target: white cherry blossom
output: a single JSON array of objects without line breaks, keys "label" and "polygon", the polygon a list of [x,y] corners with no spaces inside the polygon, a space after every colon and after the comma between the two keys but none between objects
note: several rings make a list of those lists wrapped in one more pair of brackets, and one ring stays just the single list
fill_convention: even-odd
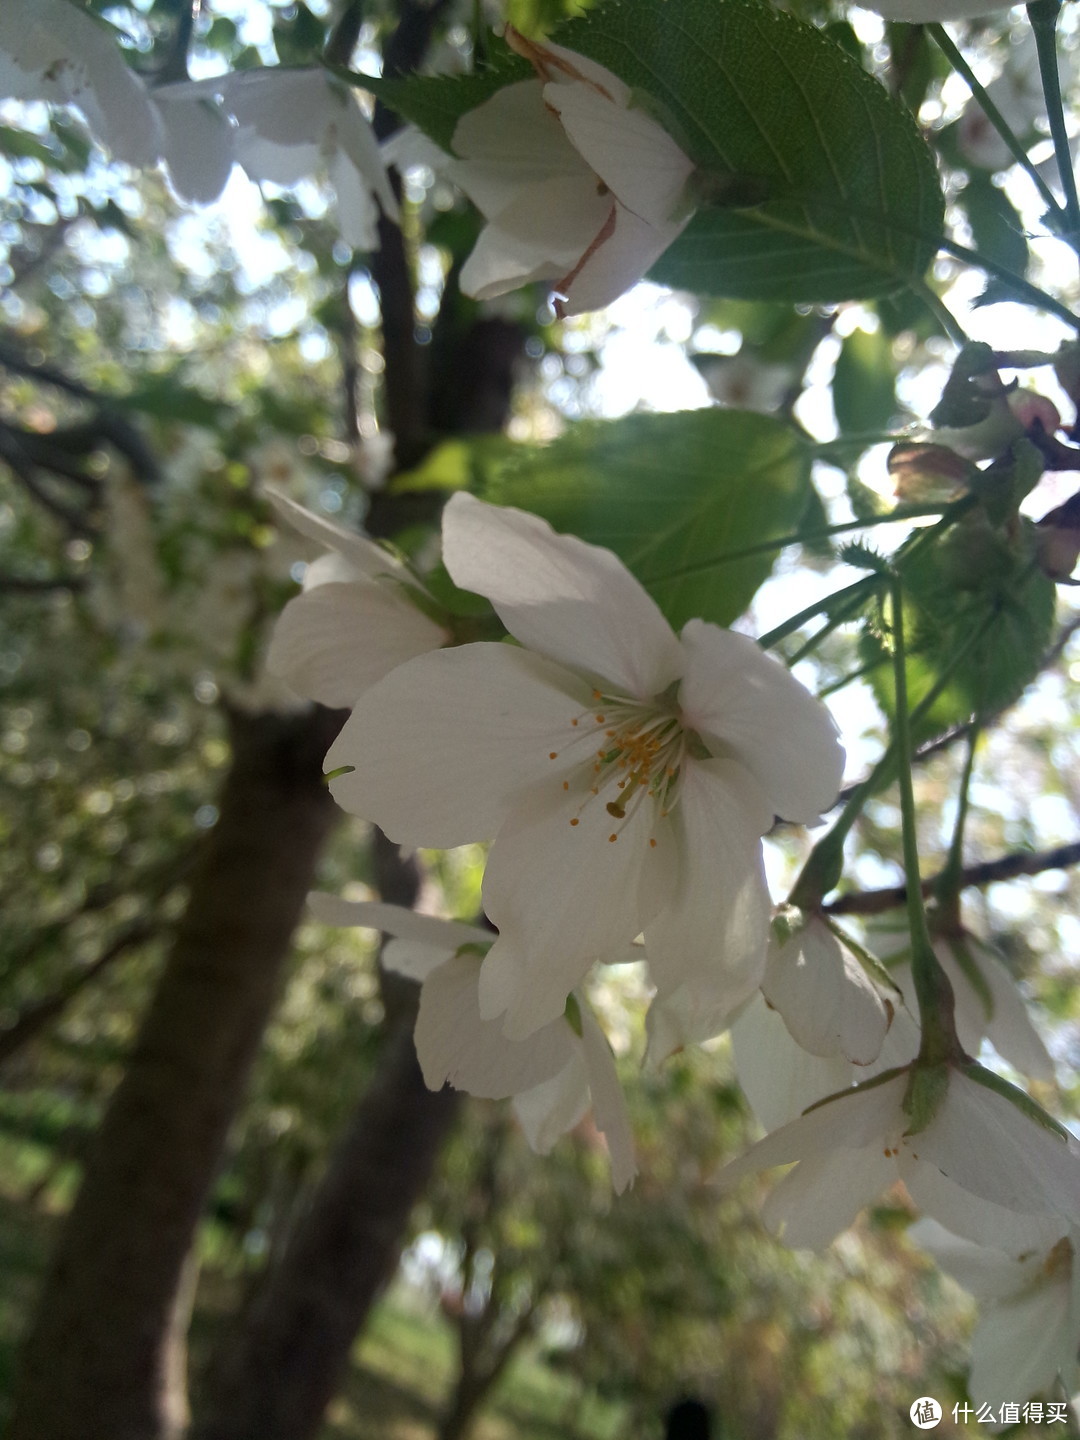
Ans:
[{"label": "white cherry blossom", "polygon": [[510,30],[507,37],[534,65],[538,78],[508,85],[460,120],[453,135],[454,159],[439,166],[474,202],[489,222],[461,272],[461,289],[476,298],[492,298],[533,281],[550,281],[563,300],[559,312],[572,315],[607,305],[643,276],[681,231],[692,214],[686,186],[695,167],[669,134],[635,101],[629,86],[604,67],[559,45],[527,42]]},{"label": "white cherry blossom", "polygon": [[982,1071],[949,1068],[946,1090],[930,1122],[914,1135],[904,1105],[909,1083],[908,1070],[888,1075],[824,1101],[794,1121],[774,1131],[721,1171],[717,1182],[726,1189],[751,1172],[798,1162],[774,1188],[762,1209],[765,1222],[792,1247],[823,1248],[853,1221],[858,1212],[900,1178],[918,1207],[932,1217],[947,1221],[960,1209],[964,1194],[1025,1216],[1053,1217],[1080,1224],[1080,1164],[1076,1144],[1056,1135],[999,1092],[972,1076]]},{"label": "white cherry blossom", "polygon": [[355,767],[330,783],[342,807],[373,821],[400,844],[445,847],[494,839],[484,880],[484,908],[501,933],[483,965],[479,1002],[485,1019],[506,1013],[506,1033],[519,1039],[561,1014],[567,997],[597,956],[620,954],[643,931],[652,978],[673,1006],[675,1029],[692,1025],[694,996],[708,1000],[711,1034],[760,984],[769,915],[759,841],[777,813],[794,822],[812,823],[836,796],[843,763],[835,726],[826,709],[749,638],[694,619],[676,637],[651,598],[611,552],[555,532],[541,518],[456,494],[445,509],[443,531],[444,562],[456,584],[487,597],[519,645],[475,643],[410,660],[365,693],[327,757],[327,768]]},{"label": "white cherry blossom", "polygon": [[[990,1041],[1000,1056],[1022,1074],[1045,1083],[1054,1081],[1054,1064],[1030,1017],[1027,1006],[998,951],[966,931],[957,936],[941,935],[933,937],[933,949],[954,990],[956,1034],[965,1052],[977,1057],[984,1038]],[[890,976],[905,994],[913,992],[910,959],[905,955],[889,967]],[[912,1059],[917,1049],[917,1038],[911,1047],[901,1060]],[[893,955],[906,946],[906,939],[892,947]]]},{"label": "white cherry blossom", "polygon": [[328,551],[306,567],[303,593],[287,603],[275,626],[267,659],[267,669],[284,679],[297,694],[334,708],[352,706],[362,692],[403,662],[446,644],[449,633],[414,604],[407,587],[416,585],[402,563],[367,537],[348,531],[275,492],[267,493],[289,525]]},{"label": "white cherry blossom", "polygon": [[838,1052],[825,1057],[811,1054],[796,1043],[780,1015],[771,1007],[759,991],[738,1014],[731,1027],[732,1049],[738,1081],[758,1121],[765,1130],[771,1131],[795,1119],[810,1106],[827,1096],[849,1088],[855,1080],[854,1066]]},{"label": "white cherry blossom", "polygon": [[628,1113],[609,1044],[585,997],[576,992],[566,1012],[522,1040],[507,1040],[498,1023],[481,1018],[478,999],[480,954],[495,938],[490,930],[426,916],[392,905],[346,901],[317,892],[308,898],[312,910],[325,924],[366,926],[395,936],[385,946],[382,958],[385,966],[422,983],[415,1037],[418,1058],[428,1087],[437,1091],[445,1082],[481,1098],[511,1098],[529,1145],[540,1154],[548,1153],[559,1137],[578,1124],[591,1106],[596,1124],[607,1140],[615,1192],[625,1191],[637,1172]]},{"label": "white cherry blossom", "polygon": [[169,134],[166,156],[178,190],[187,198],[209,201],[221,193],[234,160],[252,180],[288,186],[325,172],[337,197],[337,223],[344,240],[356,249],[369,251],[378,247],[377,224],[380,210],[391,219],[399,219],[399,210],[374,133],[354,94],[323,69],[273,66],[163,87],[154,92]]},{"label": "white cherry blossom", "polygon": [[770,939],[762,990],[765,999],[782,1017],[793,1038],[805,1050],[821,1058],[841,1054],[856,1065],[867,1066],[877,1059],[901,997],[883,980],[871,976],[857,954],[843,942],[820,915],[810,914],[795,919],[783,940],[774,929]]},{"label": "white cherry blossom", "polygon": [[1080,1266],[1076,1264],[1077,1231],[1035,1222],[1022,1249],[989,1248],[956,1235],[931,1220],[922,1220],[908,1233],[934,1260],[979,1302],[980,1320],[971,1341],[970,1393],[977,1406],[988,1405],[998,1414],[1003,1404],[1054,1392],[1059,1376],[1068,1394],[1076,1390],[1078,1380],[1077,1353],[1080,1346]]},{"label": "white cherry blossom", "polygon": [[134,166],[152,166],[160,156],[164,139],[161,119],[140,77],[126,64],[113,28],[65,0],[4,0],[0,7],[0,97],[43,101],[76,107],[83,115],[92,134],[116,159]]}]

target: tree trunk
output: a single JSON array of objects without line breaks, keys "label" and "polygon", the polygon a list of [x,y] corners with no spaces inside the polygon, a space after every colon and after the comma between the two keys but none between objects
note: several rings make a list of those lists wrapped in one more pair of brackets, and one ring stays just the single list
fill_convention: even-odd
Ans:
[{"label": "tree trunk", "polygon": [[393,1273],[410,1210],[424,1190],[456,1109],[458,1096],[450,1091],[428,1092],[415,1057],[411,1022],[406,1015],[388,1033],[378,1068],[281,1263],[258,1296],[233,1352],[221,1369],[209,1417],[195,1428],[195,1440],[297,1440],[317,1434],[325,1409],[345,1374],[353,1341],[379,1291]]},{"label": "tree trunk", "polygon": [[472,1429],[480,1406],[490,1389],[490,1384],[479,1376],[468,1379],[462,1374],[456,1387],[452,1400],[441,1421],[437,1433],[437,1440],[465,1440]]},{"label": "tree trunk", "polygon": [[194,869],[189,902],[124,1075],[90,1151],[82,1185],[63,1232],[23,1357],[10,1440],[159,1440],[176,1433],[183,1407],[177,1396],[172,1333],[183,1268],[265,1025],[277,997],[283,966],[319,852],[337,813],[321,779],[321,761],[342,717],[317,710],[300,717],[234,715],[232,764],[220,802],[220,817]]}]

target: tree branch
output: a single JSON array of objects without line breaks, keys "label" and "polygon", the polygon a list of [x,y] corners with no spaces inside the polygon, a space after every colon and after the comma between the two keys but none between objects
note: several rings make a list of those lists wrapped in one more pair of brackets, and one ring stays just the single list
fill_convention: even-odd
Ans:
[{"label": "tree branch", "polygon": [[[1043,873],[1050,870],[1061,869],[1080,863],[1080,840],[1043,852],[1018,851],[1009,853],[995,860],[966,867],[961,871],[960,882],[963,888],[981,887],[1001,881]],[[907,898],[907,887],[903,885],[876,890],[846,894],[822,907],[827,913],[873,915],[904,906]],[[921,882],[923,896],[931,896],[942,877],[941,872]]]},{"label": "tree branch", "polygon": [[0,572],[0,593],[17,594],[41,594],[59,591],[77,592],[86,588],[87,581],[85,576],[65,576],[39,577],[10,575]]}]

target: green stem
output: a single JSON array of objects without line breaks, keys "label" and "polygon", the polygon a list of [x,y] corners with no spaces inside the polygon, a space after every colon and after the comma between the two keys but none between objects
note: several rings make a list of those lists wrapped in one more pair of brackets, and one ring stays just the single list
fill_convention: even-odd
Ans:
[{"label": "green stem", "polygon": [[[881,577],[875,574],[867,576],[811,605],[758,640],[759,645],[765,650],[773,647],[819,613],[831,611],[836,604],[844,604],[850,597],[853,602],[844,613],[850,613],[860,601],[881,584]],[[967,512],[979,503],[979,497],[972,493],[948,504],[944,509],[936,508],[930,513],[939,513],[941,517],[937,524],[924,527],[906,542],[904,554],[907,560]]]},{"label": "green stem", "polygon": [[1021,143],[975,75],[965,58],[941,24],[929,24],[926,29],[955,70],[960,74],[1013,157],[1033,182],[1044,202],[1055,216],[1063,216],[1062,208],[1030,159]]},{"label": "green stem", "polygon": [[998,264],[979,252],[943,236],[939,243],[942,250],[998,279],[1026,302],[1057,316],[1074,329],[1080,330],[1080,319],[1062,303],[1005,267]]},{"label": "green stem", "polygon": [[968,748],[959,788],[957,802],[957,812],[948,857],[935,886],[935,894],[940,905],[946,910],[957,905],[963,884],[963,858],[964,836],[969,806],[969,795],[977,745],[980,733],[977,716],[968,733]]},{"label": "green stem", "polygon": [[831,456],[834,451],[842,453],[849,450],[862,451],[878,444],[895,444],[901,437],[892,432],[878,431],[869,431],[842,435],[830,441],[810,442],[816,458],[832,464]]},{"label": "green stem", "polygon": [[953,991],[933,951],[922,899],[917,834],[917,821],[911,765],[911,718],[908,711],[906,656],[901,582],[897,576],[892,585],[892,614],[895,704],[896,715],[892,747],[897,754],[902,823],[902,836],[913,981],[919,1008],[922,1035],[919,1059],[926,1064],[941,1064],[956,1054],[958,1047],[955,1032]]},{"label": "green stem", "polygon": [[815,602],[781,625],[766,633],[758,642],[762,649],[770,649],[820,613],[829,611],[836,605],[850,601],[854,602],[851,607],[868,597],[881,581],[878,575],[869,575],[861,578],[850,585]]},{"label": "green stem", "polygon": [[[843,852],[847,837],[869,798],[879,789],[895,762],[898,741],[894,734],[871,772],[851,793],[841,812],[827,834],[815,845],[796,880],[788,902],[804,910],[818,908],[826,894],[838,884],[843,869]],[[911,712],[910,722],[913,726],[928,713],[949,684],[958,666],[983,637],[997,616],[992,612],[951,655],[934,683]]]},{"label": "green stem", "polygon": [[1055,155],[1065,201],[1066,237],[1075,250],[1080,242],[1080,205],[1061,95],[1057,48],[1057,23],[1061,0],[1031,0],[1026,9],[1035,36],[1043,90],[1055,151]]},{"label": "green stem", "polygon": [[909,281],[909,285],[914,294],[920,298],[934,317],[940,322],[947,336],[957,345],[962,346],[969,343],[969,337],[960,323],[925,279],[920,277]]},{"label": "green stem", "polygon": [[816,531],[796,532],[774,539],[762,541],[736,550],[729,551],[667,571],[643,578],[643,583],[648,586],[710,570],[714,567],[799,544],[807,545],[841,534],[888,524],[901,523],[910,519],[944,514],[948,507],[943,504],[920,506],[915,505],[899,507],[884,515],[838,523]]},{"label": "green stem", "polygon": [[793,653],[784,659],[790,669],[815,650],[824,639],[847,621],[860,602],[851,602],[847,605],[840,607],[832,613],[821,627]]},{"label": "green stem", "polygon": [[845,688],[849,685],[871,673],[883,663],[880,659],[875,659],[842,676],[816,693],[819,700],[823,700]]}]

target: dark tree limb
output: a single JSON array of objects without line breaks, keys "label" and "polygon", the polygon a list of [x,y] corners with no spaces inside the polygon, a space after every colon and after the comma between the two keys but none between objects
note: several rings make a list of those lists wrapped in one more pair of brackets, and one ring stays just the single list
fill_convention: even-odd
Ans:
[{"label": "dark tree limb", "polygon": [[346,1373],[353,1341],[376,1296],[393,1273],[411,1208],[422,1195],[457,1108],[458,1096],[448,1089],[434,1095],[426,1089],[415,1055],[411,1022],[405,1016],[387,1033],[374,1080],[358,1106],[309,1209],[295,1231],[271,1283],[254,1302],[238,1346],[220,1376],[211,1413],[194,1431],[195,1440],[287,1440],[318,1433],[324,1411]]},{"label": "dark tree limb", "polygon": [[[1064,869],[1080,863],[1080,842],[1073,842],[1048,851],[1038,852],[1023,851],[1010,853],[995,860],[965,867],[961,872],[960,883],[965,888],[976,888],[1024,876],[1030,876],[1056,869]],[[899,886],[843,895],[823,907],[827,913],[871,915],[906,906],[907,886]],[[941,873],[921,881],[921,890],[924,896],[931,896],[942,879]]]},{"label": "dark tree limb", "polygon": [[29,595],[44,594],[62,591],[73,593],[86,589],[87,579],[83,576],[60,576],[42,577],[10,575],[0,572],[0,594],[22,594]]},{"label": "dark tree limb", "polygon": [[207,837],[192,877],[189,903],[124,1074],[89,1153],[82,1185],[67,1221],[22,1359],[9,1440],[165,1440],[173,1435],[178,1407],[172,1373],[174,1316],[183,1268],[264,1028],[277,996],[285,957],[310,884],[317,854],[337,815],[321,776],[321,759],[341,720],[341,713],[321,710],[299,717],[233,715],[233,760],[220,802],[220,820]]},{"label": "dark tree limb", "polygon": [[0,1067],[37,1038],[61,1016],[80,993],[124,955],[160,934],[165,924],[159,917],[144,917],[129,924],[116,935],[93,962],[81,969],[74,978],[43,999],[32,1002],[21,1010],[10,1025],[0,1031]]}]

